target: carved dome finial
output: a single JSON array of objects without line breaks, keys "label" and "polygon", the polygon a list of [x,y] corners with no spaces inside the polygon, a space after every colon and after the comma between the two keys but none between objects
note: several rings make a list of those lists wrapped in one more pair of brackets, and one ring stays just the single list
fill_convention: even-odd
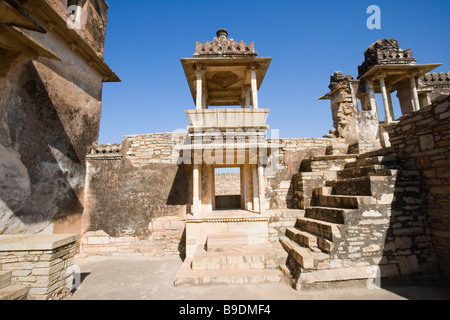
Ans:
[{"label": "carved dome finial", "polygon": [[217,30],[216,34],[218,38],[222,38],[220,37],[223,36],[226,38],[228,37],[228,32],[227,30],[222,28],[222,29]]}]

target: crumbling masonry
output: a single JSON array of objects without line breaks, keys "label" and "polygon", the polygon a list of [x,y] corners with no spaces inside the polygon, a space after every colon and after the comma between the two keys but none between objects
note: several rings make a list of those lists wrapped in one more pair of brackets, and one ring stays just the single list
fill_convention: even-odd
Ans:
[{"label": "crumbling masonry", "polygon": [[[12,0],[0,2],[0,50],[2,57],[0,68],[0,168],[0,290],[19,285],[9,298],[51,299],[66,297],[73,254],[120,256],[151,256],[180,255],[185,261],[174,281],[175,285],[278,282],[286,275],[297,289],[338,281],[373,279],[377,277],[399,279],[450,279],[450,217],[446,208],[449,203],[450,73],[429,73],[441,64],[418,64],[410,49],[402,50],[395,39],[381,39],[368,47],[356,78],[336,71],[331,77],[329,92],[318,99],[330,101],[334,128],[322,138],[268,138],[267,109],[262,108],[258,95],[272,58],[259,57],[254,44],[234,41],[223,28],[212,41],[197,43],[193,57],[180,59],[195,107],[187,111],[187,132],[129,135],[120,143],[97,146],[103,82],[120,80],[102,59],[107,10],[106,2],[98,0],[78,1],[82,29],[67,30],[67,1],[39,1],[22,5]],[[21,242],[27,243],[26,256],[43,259],[35,264],[15,253]],[[402,115],[395,115],[391,96],[396,91]],[[240,172],[223,176],[215,173],[220,167]],[[380,94],[382,106],[377,105],[375,96]],[[379,108],[384,110],[384,119],[380,119]],[[50,263],[59,267],[45,269]]]}]

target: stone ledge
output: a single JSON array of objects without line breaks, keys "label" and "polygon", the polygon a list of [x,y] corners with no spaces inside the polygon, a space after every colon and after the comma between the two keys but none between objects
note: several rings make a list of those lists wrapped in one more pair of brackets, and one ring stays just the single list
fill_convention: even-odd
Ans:
[{"label": "stone ledge", "polygon": [[45,235],[0,235],[0,251],[23,251],[46,250],[52,250],[77,241],[79,237],[77,234],[47,234]]}]

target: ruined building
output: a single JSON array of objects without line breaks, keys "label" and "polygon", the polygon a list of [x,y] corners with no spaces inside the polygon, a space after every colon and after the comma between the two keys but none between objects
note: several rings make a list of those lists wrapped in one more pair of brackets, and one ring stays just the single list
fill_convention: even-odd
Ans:
[{"label": "ruined building", "polygon": [[[124,136],[122,143],[97,145],[102,82],[120,80],[102,59],[107,6],[103,1],[76,2],[79,23],[86,27],[68,31],[66,24],[67,1],[42,2],[42,6],[18,5],[13,1],[1,1],[0,50],[7,59],[2,60],[0,80],[1,146],[0,231],[2,235],[75,233],[78,237],[58,241],[74,250],[86,255],[127,256],[181,256],[185,261],[173,283],[180,285],[280,281],[286,274],[297,289],[327,282],[381,278],[408,279],[449,279],[449,215],[445,208],[449,203],[450,93],[450,73],[429,73],[441,64],[418,64],[410,49],[403,50],[395,39],[381,39],[368,47],[356,77],[338,72],[332,74],[328,93],[318,99],[330,100],[334,129],[322,138],[278,138],[266,120],[270,110],[257,98],[265,76],[270,74],[271,57],[260,57],[253,42],[235,41],[221,28],[212,40],[196,44],[194,56],[180,59],[193,100],[193,108],[185,110],[187,131]],[[33,289],[29,293],[40,298],[59,297],[52,291]],[[403,115],[395,115],[392,96],[395,91]],[[217,173],[223,168],[235,170],[228,174]],[[0,253],[9,252],[0,240]],[[13,274],[11,281],[19,283],[21,278]],[[376,95],[381,95],[382,105],[377,105]],[[35,283],[21,279],[32,289]],[[2,262],[2,270],[8,270],[8,263]],[[5,23],[4,16],[16,19]],[[70,35],[61,37],[61,28]],[[380,107],[384,112],[384,120],[379,115]]]},{"label": "ruined building", "polygon": [[[105,62],[103,56],[108,6],[104,0],[69,1],[65,0],[46,1],[42,0],[26,1],[5,0],[0,2],[0,235],[34,234],[80,234],[85,203],[86,155],[98,137],[102,104],[102,87],[104,82],[115,82],[120,80]],[[63,296],[68,292],[38,288],[30,290],[30,295],[38,298]],[[35,277],[18,277],[28,273],[15,271],[12,276],[12,283],[36,281]],[[60,241],[53,237],[49,250],[59,250],[53,246],[59,241],[60,246],[70,245],[73,239]],[[52,274],[51,280],[47,279],[49,288],[55,288],[55,276],[61,284],[64,279]],[[5,262],[0,259],[1,269],[9,269]],[[11,246],[5,245],[0,252],[7,252]]]}]

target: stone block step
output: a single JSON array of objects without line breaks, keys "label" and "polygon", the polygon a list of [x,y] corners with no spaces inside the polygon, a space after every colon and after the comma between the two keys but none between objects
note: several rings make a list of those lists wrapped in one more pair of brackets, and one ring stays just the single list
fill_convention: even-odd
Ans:
[{"label": "stone block step", "polygon": [[191,268],[194,271],[202,271],[225,270],[240,270],[259,269],[261,270],[265,268],[265,256],[263,253],[254,251],[234,252],[207,252],[200,248],[195,253],[192,259]]},{"label": "stone block step", "polygon": [[187,258],[178,272],[173,286],[204,285],[219,285],[242,284],[249,284],[266,283],[281,282],[284,278],[283,274],[280,270],[276,269],[252,270],[220,270],[198,271],[193,271],[190,267],[192,260],[191,258]]},{"label": "stone block step", "polygon": [[354,162],[350,162],[345,165],[345,168],[356,167],[361,167],[373,165],[384,165],[390,168],[398,168],[399,164],[398,164],[396,156],[391,154],[391,155],[380,156],[368,157],[361,157],[355,161]]},{"label": "stone block step", "polygon": [[211,234],[207,236],[206,246],[208,251],[217,252],[227,251],[232,250],[240,250],[248,248],[249,242],[249,238],[248,234],[244,233],[220,233],[216,234]]},{"label": "stone block step", "polygon": [[315,172],[332,171],[339,171],[345,168],[345,165],[350,162],[354,162],[358,155],[351,155],[345,154],[347,155],[328,155],[322,156],[312,157],[303,164],[302,163],[303,168],[307,171]]},{"label": "stone block step", "polygon": [[313,195],[331,195],[332,193],[333,188],[331,187],[315,187],[317,188],[313,188]]},{"label": "stone block step", "polygon": [[290,240],[295,242],[301,245],[302,246],[310,248],[313,251],[319,250],[318,248],[317,241],[317,237],[307,232],[302,231],[294,227],[291,227],[286,229],[286,235]]},{"label": "stone block step", "polygon": [[333,194],[338,195],[368,196],[376,196],[378,192],[382,194],[392,192],[395,182],[396,176],[395,174],[391,176],[367,176],[363,177],[342,179],[337,181],[333,181]]},{"label": "stone block step", "polygon": [[27,298],[29,290],[29,286],[19,285],[10,285],[1,289],[0,290],[0,300],[24,300]]},{"label": "stone block step", "polygon": [[286,229],[286,235],[290,240],[295,242],[302,246],[307,247],[313,252],[319,252],[323,251],[327,253],[332,252],[334,248],[334,244],[330,241],[323,238],[304,231],[302,231],[294,227]]},{"label": "stone block step", "polygon": [[0,270],[0,289],[2,289],[10,285],[11,281],[12,273],[12,271],[10,271]]},{"label": "stone block step", "polygon": [[337,173],[338,178],[342,179],[348,178],[368,176],[386,176],[394,174],[392,173],[394,172],[390,169],[386,169],[385,165],[371,165],[367,166],[358,166],[347,168]]},{"label": "stone block step", "polygon": [[280,241],[288,253],[302,268],[307,269],[314,269],[314,257],[309,249],[300,246],[293,241],[286,237],[281,237]]},{"label": "stone block step", "polygon": [[303,217],[297,219],[295,227],[299,228],[300,230],[308,232],[312,234],[326,239],[333,242],[337,239],[341,239],[341,233],[339,229],[339,224]]},{"label": "stone block step", "polygon": [[324,266],[328,267],[329,265],[330,258],[328,254],[320,252],[314,252],[307,248],[303,247],[286,237],[281,237],[280,241],[285,249],[288,253],[303,269],[310,270],[323,268]]},{"label": "stone block step", "polygon": [[308,218],[338,224],[345,224],[345,215],[351,212],[352,209],[333,208],[327,207],[317,206],[306,208],[305,217]]},{"label": "stone block step", "polygon": [[313,199],[314,206],[329,207],[333,208],[352,209],[357,209],[359,204],[359,200],[357,196],[339,195],[315,195]]}]

